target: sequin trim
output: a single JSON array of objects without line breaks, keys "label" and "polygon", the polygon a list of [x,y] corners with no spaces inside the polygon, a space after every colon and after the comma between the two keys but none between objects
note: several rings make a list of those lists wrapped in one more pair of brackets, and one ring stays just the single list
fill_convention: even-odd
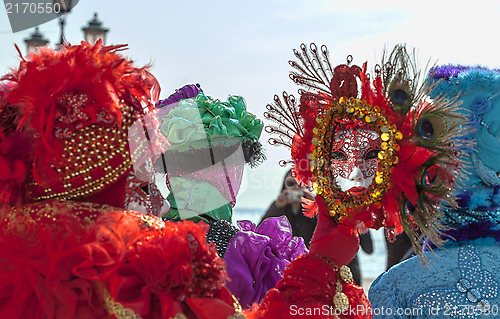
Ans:
[{"label": "sequin trim", "polygon": [[62,201],[54,199],[25,205],[19,208],[15,207],[9,207],[5,206],[0,209],[0,215],[5,217],[3,218],[7,228],[20,226],[16,216],[22,215],[28,222],[36,224],[43,220],[55,221],[59,218],[64,217],[74,218],[76,222],[81,223],[89,228],[92,224],[93,225],[98,215],[105,214],[112,211],[116,211],[118,209],[112,206],[93,203],[83,202]]},{"label": "sequin trim", "polygon": [[142,319],[142,317],[134,312],[131,308],[125,308],[122,304],[114,300],[110,294],[108,290],[101,285],[97,285],[99,290],[102,295],[105,310],[111,315],[114,315],[118,319]]},{"label": "sequin trim", "polygon": [[442,209],[444,215],[443,222],[446,225],[452,226],[455,225],[464,225],[473,223],[478,222],[487,221],[500,222],[500,210],[479,210],[457,209]]},{"label": "sequin trim", "polygon": [[433,309],[441,314],[445,313],[453,318],[462,319],[469,318],[473,319],[483,315],[488,315],[491,310],[491,304],[490,300],[498,296],[499,285],[493,278],[490,272],[486,270],[482,266],[480,257],[477,253],[472,245],[461,246],[458,252],[458,266],[460,274],[460,278],[455,278],[456,282],[453,288],[449,287],[444,287],[436,288],[417,297],[413,302],[413,307]]}]

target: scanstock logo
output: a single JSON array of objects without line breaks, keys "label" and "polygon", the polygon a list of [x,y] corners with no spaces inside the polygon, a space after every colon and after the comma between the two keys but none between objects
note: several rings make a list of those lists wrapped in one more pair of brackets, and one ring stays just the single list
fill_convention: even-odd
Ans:
[{"label": "scanstock logo", "polygon": [[78,4],[79,0],[4,0],[5,7],[10,23],[13,34],[14,33],[35,27],[57,18],[73,9]]}]

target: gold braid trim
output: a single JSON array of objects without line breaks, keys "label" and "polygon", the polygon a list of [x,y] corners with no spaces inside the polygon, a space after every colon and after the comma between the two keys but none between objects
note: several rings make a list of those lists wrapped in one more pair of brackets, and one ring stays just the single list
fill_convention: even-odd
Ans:
[{"label": "gold braid trim", "polygon": [[[114,300],[110,294],[107,288],[106,289],[103,283],[97,282],[95,284],[96,290],[102,299],[104,308],[109,314],[114,316],[118,319],[142,319],[142,317],[129,308],[125,308],[122,304]],[[227,318],[228,319],[245,319],[245,317],[241,314],[242,308],[240,304],[234,295],[232,295],[234,308],[237,313]],[[188,319],[185,315],[181,313],[179,313],[174,316],[168,319]]]},{"label": "gold braid trim", "polygon": [[[240,304],[238,299],[232,294],[231,294],[233,301],[233,305],[234,309],[237,314],[242,312],[242,308],[241,304]],[[233,319],[231,318],[233,317],[229,318],[227,319]]]},{"label": "gold braid trim", "polygon": [[134,312],[131,308],[125,308],[122,304],[114,300],[114,299],[110,294],[108,290],[103,283],[99,282],[94,283],[96,293],[98,293],[102,300],[104,309],[111,315],[118,319],[142,319],[142,317]]}]

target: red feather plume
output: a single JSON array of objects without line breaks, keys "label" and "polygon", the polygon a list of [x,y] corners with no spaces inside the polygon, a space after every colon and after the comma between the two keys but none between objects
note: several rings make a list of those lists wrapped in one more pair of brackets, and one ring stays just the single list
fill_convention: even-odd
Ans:
[{"label": "red feather plume", "polygon": [[[61,154],[63,145],[54,132],[55,125],[61,125],[58,119],[70,112],[70,106],[59,101],[66,94],[84,95],[89,97],[85,107],[85,112],[89,118],[80,120],[74,124],[78,129],[92,125],[104,111],[112,117],[111,125],[121,125],[123,105],[131,106],[136,117],[153,109],[153,101],[159,97],[159,83],[149,72],[148,67],[136,68],[131,61],[117,53],[124,49],[126,45],[104,46],[100,39],[94,46],[84,41],[79,45],[68,45],[58,50],[47,48],[39,48],[36,53],[32,53],[21,59],[19,66],[0,79],[9,83],[9,89],[4,91],[2,113],[9,112],[8,107],[12,108],[14,121],[4,120],[1,128],[4,132],[0,137],[0,165],[5,168],[11,168],[2,171],[1,179],[6,181],[0,185],[1,201],[15,202],[14,198],[19,197],[19,185],[25,183],[28,176],[32,175],[38,184],[45,185],[46,181],[57,180],[60,174],[52,168],[55,154]],[[7,134],[5,129],[11,129],[14,122],[16,133]],[[16,152],[11,150],[21,148]],[[14,187],[13,180],[18,186]]]}]

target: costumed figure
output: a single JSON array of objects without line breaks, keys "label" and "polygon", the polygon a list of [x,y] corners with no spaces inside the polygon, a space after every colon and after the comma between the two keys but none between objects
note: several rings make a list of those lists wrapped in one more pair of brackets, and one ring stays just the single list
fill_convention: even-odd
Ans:
[{"label": "costumed figure", "polygon": [[381,67],[377,66],[373,79],[367,72],[366,62],[362,67],[351,65],[352,57],[348,56],[347,63],[332,68],[326,47],[318,48],[312,43],[308,49],[305,45],[294,51],[297,60],[289,63],[294,69],[290,78],[302,87],[299,104],[292,95],[283,93],[283,101],[276,95],[274,104],[269,106],[265,116],[278,125],[265,127],[268,132],[278,134],[269,143],[289,147],[291,151],[294,175],[299,183],[313,187],[317,195],[314,201],[303,200],[307,215],[318,214],[318,224],[312,239],[309,252],[292,261],[285,270],[284,278],[278,282],[277,287],[269,291],[259,306],[249,315],[253,318],[294,318],[301,315],[308,318],[371,318],[371,307],[361,288],[353,284],[352,276],[346,266],[358,250],[358,232],[367,229],[385,227],[389,239],[404,230],[418,246],[414,231],[418,228],[432,240],[438,243],[440,238],[434,232],[439,226],[435,219],[436,207],[440,202],[449,200],[447,195],[454,180],[454,172],[459,166],[455,150],[450,147],[449,138],[454,131],[455,123],[445,123],[445,114],[449,115],[448,119],[460,119],[451,113],[453,104],[442,101],[427,101],[425,84],[420,83],[418,70],[404,46],[397,46],[384,60]]},{"label": "costumed figure", "polygon": [[259,302],[268,290],[273,287],[282,276],[285,266],[297,256],[307,251],[302,238],[293,237],[289,221],[285,218],[270,219],[258,227],[249,221],[238,221],[239,229],[231,224],[232,212],[240,186],[245,164],[255,167],[264,160],[262,145],[258,142],[264,123],[247,110],[246,102],[242,96],[229,96],[226,102],[214,99],[204,94],[199,84],[185,86],[157,104],[161,121],[160,130],[171,145],[156,163],[157,171],[165,173],[167,186],[170,192],[167,198],[172,208],[162,217],[166,220],[191,220],[208,224],[210,228],[207,234],[207,241],[216,243],[218,255],[225,258],[229,278],[226,285],[239,301],[244,309],[255,302]]},{"label": "costumed figure", "polygon": [[[500,315],[500,246],[500,101],[500,71],[477,66],[447,65],[431,69],[429,80],[433,86],[431,97],[435,99],[458,100],[460,113],[468,120],[460,127],[462,134],[454,137],[453,142],[462,155],[463,166],[453,194],[456,198],[457,206],[444,205],[440,208],[442,215],[440,221],[444,228],[439,235],[444,241],[443,246],[437,247],[430,242],[423,248],[434,249],[424,253],[428,265],[423,264],[418,258],[414,257],[392,268],[374,281],[368,294],[374,307],[389,309],[394,314],[376,316],[382,318],[496,318]],[[407,310],[404,315],[396,314],[397,309]]]},{"label": "costumed figure", "polygon": [[248,162],[253,168],[264,160],[262,146],[258,140],[264,124],[252,114],[246,111],[246,102],[241,96],[230,96],[227,102],[221,102],[205,95],[198,85],[186,85],[168,98],[157,103],[161,120],[160,131],[170,144],[169,148],[156,163],[157,170],[165,172],[167,185],[170,192],[167,198],[172,207],[162,218],[172,220],[198,219],[213,220],[225,220],[230,223],[232,219],[232,208],[235,204],[242,178],[244,165]]},{"label": "costumed figure", "polygon": [[[136,177],[149,175],[147,165],[154,161],[149,157],[165,152],[166,142],[146,120],[159,93],[158,81],[144,68],[139,68],[119,53],[125,46],[103,46],[100,40],[94,45],[84,42],[80,45],[67,45],[56,51],[49,48],[41,48],[21,61],[19,67],[3,77],[0,116],[0,246],[0,318],[45,318],[237,318],[235,303],[229,291],[223,286],[226,277],[223,261],[218,257],[214,244],[206,245],[205,235],[208,228],[191,222],[165,222],[156,217],[124,209],[125,193],[133,166]],[[144,140],[135,128],[142,128]]]}]

